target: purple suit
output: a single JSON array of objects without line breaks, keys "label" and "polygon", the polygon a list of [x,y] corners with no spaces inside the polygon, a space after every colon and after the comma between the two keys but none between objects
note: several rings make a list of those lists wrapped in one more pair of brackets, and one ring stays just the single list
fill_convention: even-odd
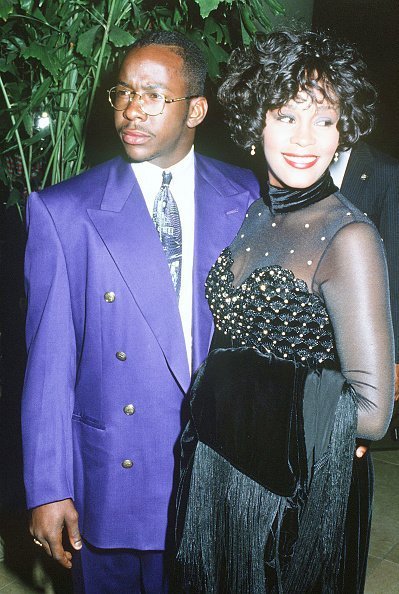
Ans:
[{"label": "purple suit", "polygon": [[[181,429],[181,406],[190,378],[183,334],[176,297],[162,247],[130,165],[121,158],[117,158],[63,183],[30,196],[28,203],[29,235],[26,258],[27,289],[29,304],[27,325],[28,361],[23,400],[23,423],[25,480],[29,507],[67,498],[73,499],[80,515],[80,528],[84,537],[96,547],[164,550],[168,507],[171,497],[174,460],[173,450]],[[204,283],[208,270],[223,247],[230,243],[239,228],[249,204],[258,197],[258,185],[251,172],[196,155],[195,202],[195,242],[193,276],[193,370],[206,357],[212,331],[212,320],[204,294]]]}]

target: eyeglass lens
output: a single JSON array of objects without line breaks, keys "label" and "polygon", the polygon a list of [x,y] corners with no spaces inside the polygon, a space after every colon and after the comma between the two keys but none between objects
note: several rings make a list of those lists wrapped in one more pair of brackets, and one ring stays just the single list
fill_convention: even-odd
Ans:
[{"label": "eyeglass lens", "polygon": [[114,87],[109,92],[111,104],[116,110],[121,111],[125,110],[128,106],[130,102],[138,98],[142,110],[148,115],[157,115],[161,113],[164,107],[165,99],[161,94],[151,91],[147,91],[139,94],[129,90],[129,89]]}]

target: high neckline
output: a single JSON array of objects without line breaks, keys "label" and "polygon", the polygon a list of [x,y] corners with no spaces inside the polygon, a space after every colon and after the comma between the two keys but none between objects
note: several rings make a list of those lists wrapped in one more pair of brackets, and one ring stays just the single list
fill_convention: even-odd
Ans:
[{"label": "high neckline", "polygon": [[269,205],[272,213],[277,214],[294,211],[315,203],[325,198],[338,190],[334,183],[328,169],[313,185],[306,188],[288,188],[290,187],[281,188],[268,184],[268,191]]}]

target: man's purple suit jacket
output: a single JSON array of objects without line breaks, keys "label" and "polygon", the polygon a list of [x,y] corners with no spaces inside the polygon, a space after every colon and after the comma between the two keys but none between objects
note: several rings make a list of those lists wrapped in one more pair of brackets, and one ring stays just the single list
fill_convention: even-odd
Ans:
[{"label": "man's purple suit jacket", "polygon": [[[27,216],[29,233],[26,257],[26,281],[29,306],[27,325],[28,360],[23,400],[24,465],[28,508],[72,497],[78,510],[82,534],[94,546],[109,548],[164,549],[168,508],[171,496],[174,461],[173,450],[181,430],[181,406],[190,382],[189,370],[178,306],[167,264],[159,239],[130,165],[121,158],[116,158],[72,179],[30,196]],[[193,274],[193,370],[206,357],[212,333],[212,319],[204,294],[204,284],[208,271],[220,252],[235,236],[251,202],[258,197],[258,185],[252,173],[196,154],[195,188],[195,248]],[[134,404],[135,414],[125,415],[124,406]],[[115,292],[115,301],[108,302],[103,295]],[[122,467],[123,460],[133,460],[132,468]],[[127,354],[124,362],[115,355],[121,352]]]}]

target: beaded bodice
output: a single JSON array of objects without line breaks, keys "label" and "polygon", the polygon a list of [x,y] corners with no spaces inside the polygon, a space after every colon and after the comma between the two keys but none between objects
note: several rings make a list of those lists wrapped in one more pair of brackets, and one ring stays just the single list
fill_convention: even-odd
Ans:
[{"label": "beaded bodice", "polygon": [[277,265],[273,265],[254,270],[244,282],[234,287],[234,275],[231,269],[233,259],[230,250],[225,248],[209,273],[206,285],[206,295],[214,317],[215,327],[230,337],[232,346],[251,346],[265,353],[273,353],[280,357],[308,363],[312,367],[327,361],[335,362],[337,357],[334,345],[332,326],[322,301],[317,295],[309,293],[306,283],[294,277],[293,273]]},{"label": "beaded bodice", "polygon": [[206,285],[206,295],[215,321],[215,332],[211,348],[252,347],[265,354],[272,353],[279,357],[304,363],[311,367],[326,366],[339,368],[346,380],[355,390],[360,402],[358,409],[358,436],[380,440],[390,418],[393,392],[393,337],[389,311],[389,295],[383,246],[376,230],[368,218],[337,192],[317,202],[293,210],[274,212],[261,199],[251,205],[240,229],[230,246],[223,251],[209,273]]}]

